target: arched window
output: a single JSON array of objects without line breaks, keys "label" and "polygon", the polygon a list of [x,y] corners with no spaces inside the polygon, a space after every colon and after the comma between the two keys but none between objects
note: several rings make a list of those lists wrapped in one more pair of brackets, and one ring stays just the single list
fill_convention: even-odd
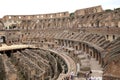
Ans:
[{"label": "arched window", "polygon": [[109,38],[109,35],[106,35],[107,39]]},{"label": "arched window", "polygon": [[113,35],[113,41],[115,39],[115,35]]},{"label": "arched window", "polygon": [[7,43],[6,42],[5,36],[0,37],[2,38],[3,42],[3,43]]}]

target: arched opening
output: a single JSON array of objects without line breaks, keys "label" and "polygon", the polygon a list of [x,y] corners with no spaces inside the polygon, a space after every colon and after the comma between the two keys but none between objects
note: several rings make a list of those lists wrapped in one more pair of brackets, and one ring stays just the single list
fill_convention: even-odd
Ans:
[{"label": "arched opening", "polygon": [[92,52],[90,50],[90,56],[92,56]]},{"label": "arched opening", "polygon": [[13,29],[16,29],[16,26],[14,24]]},{"label": "arched opening", "polygon": [[85,44],[83,44],[83,51],[85,51]]},{"label": "arched opening", "polygon": [[106,35],[107,40],[109,37],[109,35]]},{"label": "arched opening", "polygon": [[99,25],[99,21],[96,22],[96,26],[98,29]]},{"label": "arched opening", "polygon": [[96,59],[98,62],[99,55],[98,51],[96,54]]},{"label": "arched opening", "polygon": [[76,46],[76,50],[78,50],[78,46]]},{"label": "arched opening", "polygon": [[91,24],[92,28],[94,24],[92,22]]},{"label": "arched opening", "polygon": [[86,47],[86,53],[89,53],[89,48],[87,44]]},{"label": "arched opening", "polygon": [[2,21],[0,21],[0,30],[4,29],[4,25]]},{"label": "arched opening", "polygon": [[79,50],[81,50],[81,43],[79,43]]},{"label": "arched opening", "polygon": [[1,36],[0,41],[0,43],[6,43],[6,41],[5,36]]},{"label": "arched opening", "polygon": [[2,36],[3,42],[3,43],[7,43],[6,42],[5,36]]},{"label": "arched opening", "polygon": [[9,57],[11,57],[11,51],[5,51],[5,54]]},{"label": "arched opening", "polygon": [[115,40],[115,35],[113,35],[113,40]]}]

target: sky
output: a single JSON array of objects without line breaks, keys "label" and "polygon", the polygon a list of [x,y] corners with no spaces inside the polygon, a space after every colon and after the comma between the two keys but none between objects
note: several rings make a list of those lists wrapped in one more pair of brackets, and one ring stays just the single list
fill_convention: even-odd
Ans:
[{"label": "sky", "polygon": [[107,9],[112,9],[117,8],[119,7],[120,9],[120,0],[0,0],[0,18],[1,18],[6,15],[27,15],[38,14],[42,14],[55,13],[60,12],[69,11],[70,13],[75,11],[76,10],[84,8],[86,8],[94,6],[101,5],[104,10]]}]

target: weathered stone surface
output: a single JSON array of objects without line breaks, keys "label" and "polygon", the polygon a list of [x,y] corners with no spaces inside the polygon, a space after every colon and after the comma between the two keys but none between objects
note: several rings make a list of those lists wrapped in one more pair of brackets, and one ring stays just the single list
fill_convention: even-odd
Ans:
[{"label": "weathered stone surface", "polygon": [[[16,79],[23,79],[30,80],[28,79],[37,80],[48,80],[53,79],[51,80],[61,79],[65,79],[69,78],[67,73],[71,67],[71,66],[67,66],[72,64],[66,59],[74,60],[72,62],[76,64],[79,63],[82,69],[92,70],[89,64],[89,60],[86,60],[86,57],[81,58],[80,55],[87,54],[89,59],[94,58],[93,60],[96,60],[103,69],[103,75],[102,75],[105,80],[115,79],[119,79],[120,74],[119,71],[120,62],[119,58],[120,48],[120,10],[116,9],[111,11],[103,10],[101,6],[97,6],[93,7],[77,10],[73,13],[65,12],[47,14],[29,15],[9,15],[5,16],[1,19],[0,20],[0,44],[14,45],[15,44],[23,44],[32,45],[38,48],[42,48],[46,50],[40,50],[38,49],[34,50],[28,49],[15,52],[11,50],[11,51],[8,55],[8,51],[1,51],[0,60],[0,67],[1,71],[0,74],[4,73],[2,74],[4,75],[0,75],[0,79],[5,79],[1,78],[7,74],[8,74],[6,78],[9,80]],[[70,57],[70,58],[67,57],[61,54],[62,56],[49,52],[49,49],[57,51],[66,55]],[[10,69],[12,68],[12,70],[8,70],[2,66],[8,67],[6,68]],[[85,75],[85,73],[83,70],[82,74]],[[3,54],[7,54],[6,58],[5,55]],[[11,76],[9,75],[11,72]],[[5,58],[4,60],[3,57],[5,57]],[[69,62],[64,62],[67,61]]]}]

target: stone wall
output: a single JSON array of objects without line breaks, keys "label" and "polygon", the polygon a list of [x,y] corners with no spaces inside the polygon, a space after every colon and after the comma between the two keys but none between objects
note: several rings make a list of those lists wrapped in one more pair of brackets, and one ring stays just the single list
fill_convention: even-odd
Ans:
[{"label": "stone wall", "polygon": [[67,12],[58,12],[60,13],[55,13],[45,14],[31,15],[8,15],[3,17],[3,21],[9,21],[7,20],[11,21],[15,21],[26,20],[30,20],[43,19],[49,19],[56,18],[69,17],[69,13]]},{"label": "stone wall", "polygon": [[4,24],[1,20],[0,22],[0,30],[3,30],[4,28]]},{"label": "stone wall", "polygon": [[101,6],[97,6],[93,7],[83,9],[77,10],[76,9],[75,14],[76,16],[83,15],[92,14],[100,12],[103,12],[103,10]]}]

